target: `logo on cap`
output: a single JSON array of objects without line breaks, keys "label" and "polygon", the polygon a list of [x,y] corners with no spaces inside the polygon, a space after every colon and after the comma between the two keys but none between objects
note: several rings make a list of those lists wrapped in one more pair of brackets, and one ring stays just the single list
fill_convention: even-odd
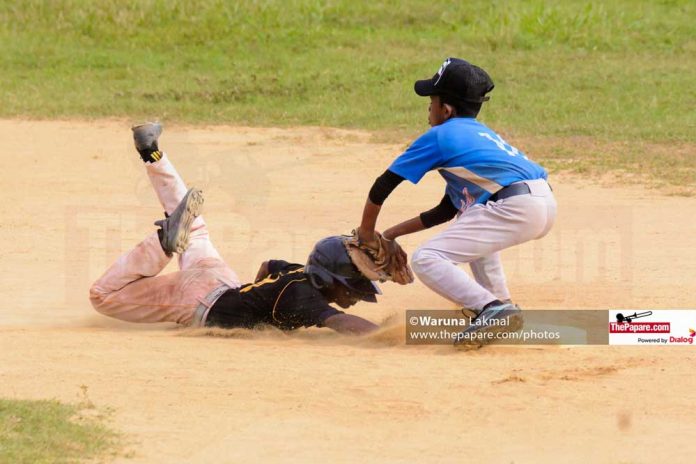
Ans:
[{"label": "logo on cap", "polygon": [[445,71],[447,67],[451,62],[451,58],[447,58],[443,63],[437,72],[438,78],[434,84],[432,85],[437,86]]}]

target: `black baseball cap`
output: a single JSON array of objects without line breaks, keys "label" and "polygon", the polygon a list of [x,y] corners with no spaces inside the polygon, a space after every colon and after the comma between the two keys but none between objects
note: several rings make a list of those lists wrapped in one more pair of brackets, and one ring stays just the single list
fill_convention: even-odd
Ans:
[{"label": "black baseball cap", "polygon": [[489,75],[481,68],[461,59],[455,58],[447,58],[436,74],[430,79],[416,81],[414,87],[415,92],[421,96],[428,96],[437,95],[446,97],[463,102],[480,103],[490,100],[485,94],[493,90],[494,85]]}]

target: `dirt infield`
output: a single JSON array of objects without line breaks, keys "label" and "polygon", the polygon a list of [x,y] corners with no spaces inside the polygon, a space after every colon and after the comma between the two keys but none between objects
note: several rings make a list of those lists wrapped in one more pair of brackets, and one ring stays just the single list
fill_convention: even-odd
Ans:
[{"label": "dirt infield", "polygon": [[[117,255],[145,236],[161,213],[131,142],[126,121],[72,122],[0,121],[0,152],[4,216],[0,224],[1,291],[6,300],[0,311],[0,397],[78,401],[85,384],[90,400],[100,407],[113,409],[112,426],[125,434],[132,456],[118,459],[130,463],[248,462],[468,462],[584,462],[651,462],[669,456],[676,463],[693,457],[696,422],[689,399],[694,390],[692,349],[679,347],[489,347],[474,353],[459,353],[444,347],[404,346],[400,323],[405,309],[452,307],[418,283],[407,287],[385,284],[380,305],[360,304],[355,312],[378,323],[389,318],[393,327],[363,341],[342,337],[321,328],[286,335],[276,332],[206,332],[178,329],[170,325],[136,326],[107,319],[93,312],[87,299],[89,285]],[[279,258],[303,262],[313,243],[322,236],[346,232],[356,225],[369,186],[404,146],[375,143],[367,133],[315,128],[275,129],[166,127],[161,144],[189,183],[203,188],[207,198],[205,217],[219,250],[244,281],[251,281],[261,260]],[[503,253],[513,298],[524,308],[693,308],[696,288],[696,236],[691,232],[696,206],[695,198],[672,197],[635,187],[601,186],[576,177],[554,176],[550,179],[559,200],[559,220],[548,238]],[[419,186],[401,185],[387,202],[379,224],[390,225],[438,203],[444,186],[438,175],[429,174]],[[409,252],[434,231],[426,231],[401,240]]]}]

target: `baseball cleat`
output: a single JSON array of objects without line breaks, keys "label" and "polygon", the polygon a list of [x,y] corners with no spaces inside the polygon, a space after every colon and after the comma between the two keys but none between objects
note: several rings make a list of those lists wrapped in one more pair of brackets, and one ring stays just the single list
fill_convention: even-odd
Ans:
[{"label": "baseball cleat", "polygon": [[496,341],[497,334],[504,333],[513,333],[522,329],[523,323],[522,311],[514,304],[507,303],[482,310],[472,321],[470,325],[463,331],[459,333],[454,343],[456,347],[468,350],[473,349],[477,349],[485,345],[493,343]]},{"label": "baseball cleat", "polygon": [[175,210],[163,220],[159,220],[154,223],[161,229],[158,232],[162,248],[169,257],[174,253],[182,254],[188,247],[191,223],[199,216],[204,202],[204,198],[201,190],[196,188],[191,188],[186,194]]},{"label": "baseball cleat", "polygon": [[158,146],[158,139],[162,132],[162,127],[160,123],[156,122],[147,122],[143,124],[136,125],[131,128],[136,149],[140,154],[144,161],[149,162],[155,162],[162,158]]},{"label": "baseball cleat", "polygon": [[[478,316],[482,310],[478,310],[471,308],[464,307],[459,310],[467,319],[473,320],[478,317]],[[502,304],[510,304],[517,308],[521,310],[520,306],[513,303],[511,299],[501,300]]]},{"label": "baseball cleat", "polygon": [[465,307],[460,309],[460,312],[467,318],[471,320],[472,320],[478,317],[480,310],[476,310],[471,308],[467,308]]}]

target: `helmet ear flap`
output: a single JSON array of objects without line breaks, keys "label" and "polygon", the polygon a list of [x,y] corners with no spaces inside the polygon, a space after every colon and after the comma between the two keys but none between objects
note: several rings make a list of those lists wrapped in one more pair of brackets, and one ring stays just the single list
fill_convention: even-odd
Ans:
[{"label": "helmet ear flap", "polygon": [[320,289],[330,288],[333,284],[334,279],[328,272],[319,266],[311,265],[306,265],[305,268],[305,272],[308,274],[310,282],[315,288]]}]

